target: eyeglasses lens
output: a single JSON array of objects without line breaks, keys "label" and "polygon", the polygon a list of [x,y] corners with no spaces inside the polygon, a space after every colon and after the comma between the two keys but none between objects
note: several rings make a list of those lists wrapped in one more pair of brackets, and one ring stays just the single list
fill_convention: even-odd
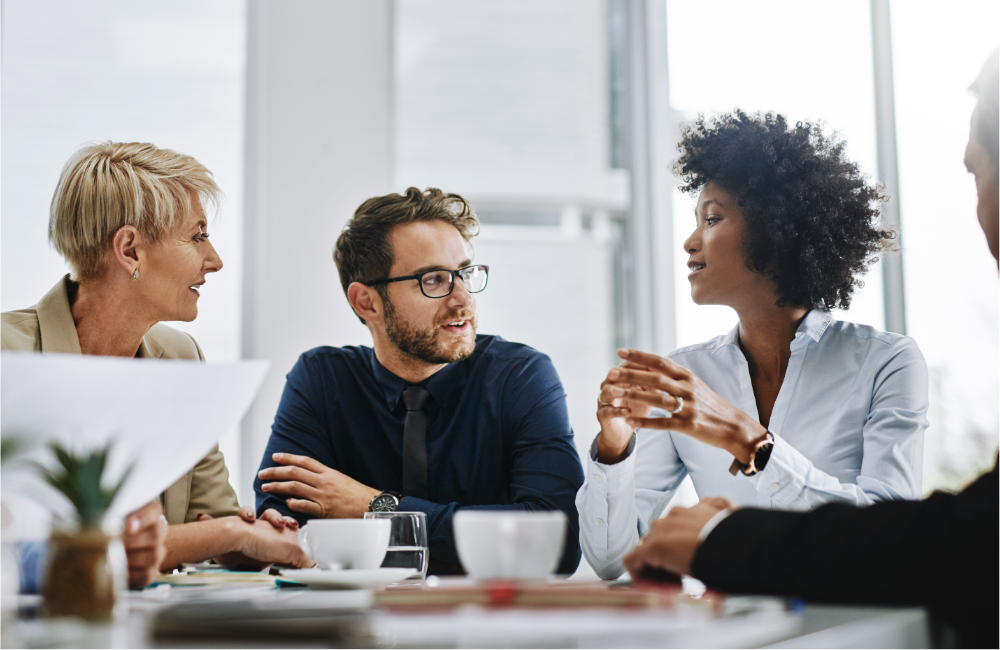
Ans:
[{"label": "eyeglasses lens", "polygon": [[465,284],[467,290],[471,293],[476,293],[481,291],[485,288],[488,274],[485,266],[473,266],[462,270],[462,278]]},{"label": "eyeglasses lens", "polygon": [[442,297],[449,294],[452,288],[453,277],[451,272],[441,270],[424,274],[421,283],[421,288],[424,294],[430,297]]}]

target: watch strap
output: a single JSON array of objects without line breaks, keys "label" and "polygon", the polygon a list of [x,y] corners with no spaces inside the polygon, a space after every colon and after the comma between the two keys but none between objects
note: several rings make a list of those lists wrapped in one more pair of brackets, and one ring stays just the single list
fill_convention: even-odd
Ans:
[{"label": "watch strap", "polygon": [[[768,432],[768,439],[759,445],[755,452],[753,461],[754,469],[753,473],[758,473],[764,470],[768,462],[774,447],[774,437]],[[745,474],[750,475],[746,470]]]},{"label": "watch strap", "polygon": [[746,465],[735,458],[729,468],[729,472],[734,476],[740,471],[746,476],[751,476],[760,472],[765,468],[773,449],[774,441],[774,436],[768,431],[763,439],[758,442],[750,459],[750,464]]}]

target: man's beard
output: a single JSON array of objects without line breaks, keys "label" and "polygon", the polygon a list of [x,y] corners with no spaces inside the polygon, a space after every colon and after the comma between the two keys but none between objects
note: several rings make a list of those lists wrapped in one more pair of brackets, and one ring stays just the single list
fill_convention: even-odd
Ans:
[{"label": "man's beard", "polygon": [[473,335],[473,339],[448,353],[438,349],[437,338],[440,332],[440,326],[436,326],[433,330],[423,331],[411,326],[400,318],[398,318],[391,300],[385,297],[383,301],[385,312],[386,334],[392,344],[411,357],[433,364],[443,364],[461,361],[471,356],[475,349],[475,317],[465,312],[456,312],[454,316],[442,321],[442,324],[459,320],[467,320]]}]

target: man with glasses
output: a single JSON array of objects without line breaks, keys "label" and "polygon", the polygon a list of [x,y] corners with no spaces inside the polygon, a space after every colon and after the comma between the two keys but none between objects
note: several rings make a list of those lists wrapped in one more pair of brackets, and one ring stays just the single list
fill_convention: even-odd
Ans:
[{"label": "man with glasses", "polygon": [[258,511],[274,508],[297,519],[362,517],[368,511],[419,511],[427,514],[431,574],[461,573],[451,521],[457,509],[504,510],[563,510],[569,522],[559,573],[574,573],[580,559],[578,519],[574,499],[584,477],[568,419],[564,389],[548,357],[526,346],[476,332],[476,294],[486,289],[490,267],[472,262],[471,240],[479,226],[470,205],[460,195],[410,188],[405,193],[372,198],[361,205],[336,242],[334,257],[347,300],[373,337],[373,347],[320,347],[304,353],[289,374],[255,486]]}]

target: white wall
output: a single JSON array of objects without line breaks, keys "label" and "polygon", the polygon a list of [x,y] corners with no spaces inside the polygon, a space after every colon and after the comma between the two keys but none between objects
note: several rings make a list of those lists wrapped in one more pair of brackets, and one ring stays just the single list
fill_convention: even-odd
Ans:
[{"label": "white wall", "polygon": [[624,185],[608,167],[607,64],[604,5],[601,0],[508,0],[504,2],[467,2],[460,0],[398,0],[396,26],[397,147],[395,185],[438,186],[476,201],[532,201],[624,204]]},{"label": "white wall", "polygon": [[247,81],[246,180],[247,230],[243,320],[243,357],[271,359],[272,367],[243,427],[241,501],[252,502],[252,479],[260,462],[287,373],[302,352],[320,345],[370,344],[370,335],[352,313],[342,292],[332,258],[333,245],[344,225],[361,201],[390,191],[391,155],[391,112],[392,17],[390,0],[351,0],[342,2],[251,0],[249,17]]}]

